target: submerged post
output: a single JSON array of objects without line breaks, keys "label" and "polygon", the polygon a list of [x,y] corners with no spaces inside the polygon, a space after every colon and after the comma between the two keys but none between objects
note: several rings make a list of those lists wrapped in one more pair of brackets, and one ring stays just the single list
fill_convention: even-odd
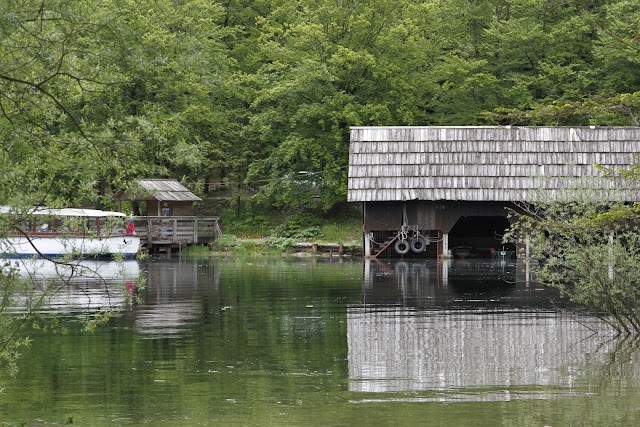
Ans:
[{"label": "submerged post", "polygon": [[368,234],[365,230],[363,233],[364,239],[364,247],[365,257],[368,258],[371,256],[371,242],[369,232]]},{"label": "submerged post", "polygon": [[449,252],[448,237],[448,233],[443,233],[442,242],[442,254],[443,258],[450,258]]}]

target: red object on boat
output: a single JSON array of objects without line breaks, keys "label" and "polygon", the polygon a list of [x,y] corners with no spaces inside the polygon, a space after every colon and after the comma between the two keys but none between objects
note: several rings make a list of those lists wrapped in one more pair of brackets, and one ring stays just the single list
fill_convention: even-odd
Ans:
[{"label": "red object on boat", "polygon": [[127,224],[126,235],[136,235],[134,223],[133,219],[130,219],[128,226]]}]

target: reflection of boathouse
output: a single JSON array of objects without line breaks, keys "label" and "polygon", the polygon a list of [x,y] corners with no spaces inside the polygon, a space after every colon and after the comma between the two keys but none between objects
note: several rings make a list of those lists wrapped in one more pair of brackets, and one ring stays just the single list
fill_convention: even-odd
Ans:
[{"label": "reflection of boathouse", "polygon": [[[424,402],[511,400],[531,397],[516,392],[510,395],[508,391],[533,385],[571,387],[582,362],[606,359],[606,351],[599,355],[589,354],[594,345],[590,337],[602,344],[607,334],[597,319],[562,310],[564,302],[555,289],[543,289],[528,282],[526,261],[498,262],[487,260],[367,260],[365,264],[363,282],[363,302],[347,308],[347,330],[349,390],[353,392],[382,393],[403,393],[403,398]],[[538,398],[546,396],[542,387]],[[411,395],[422,390],[429,393]]]},{"label": "reflection of boathouse", "polygon": [[355,392],[446,391],[450,394],[433,394],[429,401],[461,400],[464,389],[469,400],[508,400],[523,398],[516,393],[512,395],[504,394],[504,388],[535,384],[545,386],[570,386],[566,375],[558,375],[558,372],[566,372],[588,360],[588,349],[594,346],[587,338],[594,336],[593,328],[597,325],[590,319],[578,319],[567,314],[550,315],[544,311],[523,313],[517,310],[447,310],[436,312],[418,311],[403,307],[391,306],[372,310],[365,307],[349,307],[347,314],[347,329],[349,376],[349,390]]},{"label": "reflection of boathouse", "polygon": [[[635,153],[640,153],[640,128],[552,127],[352,127],[351,133],[348,187],[348,201],[363,203],[365,256],[441,257],[450,255],[490,257],[503,252],[511,255],[516,248],[502,245],[501,236],[509,225],[506,208],[515,207],[514,203],[530,201],[544,190],[554,194],[581,185],[591,186],[599,172],[594,164],[617,169],[630,167]],[[637,194],[630,193],[623,198],[629,201],[639,201]],[[623,188],[611,188],[619,192]]]}]

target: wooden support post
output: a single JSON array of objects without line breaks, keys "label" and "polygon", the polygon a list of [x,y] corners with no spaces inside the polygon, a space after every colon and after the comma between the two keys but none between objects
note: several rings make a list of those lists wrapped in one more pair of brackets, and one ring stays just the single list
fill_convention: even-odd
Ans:
[{"label": "wooden support post", "polygon": [[443,261],[440,265],[441,270],[442,284],[444,286],[448,286],[448,280],[449,266],[450,260],[443,260]]},{"label": "wooden support post", "polygon": [[442,238],[442,257],[446,259],[451,258],[451,254],[449,253],[448,234],[449,233],[443,233]]},{"label": "wooden support post", "polygon": [[366,258],[372,257],[371,256],[371,243],[369,234],[365,230],[364,232],[364,253]]}]

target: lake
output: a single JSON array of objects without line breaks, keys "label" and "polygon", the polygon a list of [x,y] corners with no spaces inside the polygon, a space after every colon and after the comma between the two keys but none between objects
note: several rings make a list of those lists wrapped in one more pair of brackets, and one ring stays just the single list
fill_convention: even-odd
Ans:
[{"label": "lake", "polygon": [[[640,424],[640,355],[637,341],[617,339],[594,318],[567,304],[556,293],[533,283],[527,263],[469,260],[405,262],[365,261],[361,259],[232,256],[193,260],[176,257],[125,262],[124,267],[98,263],[92,269],[103,271],[106,282],[93,276],[78,278],[48,302],[44,315],[56,313],[64,317],[57,329],[32,332],[33,345],[23,350],[17,378],[7,381],[0,397],[0,425],[59,425],[69,422],[85,426],[168,425],[299,425],[568,426],[627,426]],[[78,316],[110,305],[124,311],[91,334],[85,331]],[[118,289],[124,282],[131,291],[138,278],[146,280],[146,287],[136,292],[142,301],[133,305]]]}]

